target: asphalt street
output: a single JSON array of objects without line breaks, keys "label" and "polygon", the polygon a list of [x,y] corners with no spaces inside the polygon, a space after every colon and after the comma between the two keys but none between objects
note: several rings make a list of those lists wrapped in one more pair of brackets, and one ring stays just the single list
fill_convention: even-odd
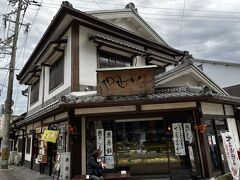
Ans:
[{"label": "asphalt street", "polygon": [[8,170],[0,169],[0,180],[52,180],[52,177],[49,176],[44,174],[40,174],[39,172],[36,172],[24,167],[18,166],[9,166],[9,168]]}]

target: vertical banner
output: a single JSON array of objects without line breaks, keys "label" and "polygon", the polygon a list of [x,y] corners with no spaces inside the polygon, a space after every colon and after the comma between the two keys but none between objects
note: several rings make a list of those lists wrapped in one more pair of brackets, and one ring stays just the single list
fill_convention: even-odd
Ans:
[{"label": "vertical banner", "polygon": [[102,153],[101,156],[104,156],[104,129],[96,129],[96,139],[97,149],[100,149]]},{"label": "vertical banner", "polygon": [[180,155],[186,155],[184,141],[183,132],[182,123],[172,123],[173,137],[174,144],[175,150],[175,155],[180,156],[178,155],[182,156]]},{"label": "vertical banner", "polygon": [[112,131],[105,131],[105,155],[113,155],[113,144]]},{"label": "vertical banner", "polygon": [[189,156],[189,160],[190,158],[192,172],[196,173],[196,168],[194,156],[193,150],[191,145],[188,146]]},{"label": "vertical banner", "polygon": [[227,160],[229,168],[234,179],[238,180],[239,178],[239,160],[236,147],[235,144],[234,140],[233,142],[233,137],[231,133],[230,132],[226,132],[222,133],[221,131],[222,141],[223,139],[223,144]]},{"label": "vertical banner", "polygon": [[192,143],[193,140],[191,128],[191,123],[183,123],[184,132],[185,140],[185,141],[189,141],[187,142]]}]

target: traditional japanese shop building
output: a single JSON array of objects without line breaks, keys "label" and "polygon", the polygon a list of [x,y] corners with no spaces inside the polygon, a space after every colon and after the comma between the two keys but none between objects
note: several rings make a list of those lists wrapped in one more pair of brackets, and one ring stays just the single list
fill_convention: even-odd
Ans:
[{"label": "traditional japanese shop building", "polygon": [[[220,132],[228,130],[233,133],[236,140],[237,149],[239,148],[238,129],[234,113],[235,107],[239,105],[240,99],[229,95],[202,72],[192,64],[191,59],[187,52],[180,51],[170,47],[140,18],[133,4],[128,4],[125,9],[99,13],[95,12],[88,14],[75,9],[65,2],[56,15],[25,65],[17,77],[20,83],[29,85],[28,93],[29,101],[27,113],[25,117],[15,121],[14,126],[18,143],[17,150],[21,151],[25,166],[50,175],[54,173],[53,167],[58,153],[71,152],[71,177],[87,174],[87,157],[96,148],[102,149],[102,157],[108,165],[108,171],[128,170],[133,177],[147,179],[148,175],[158,178],[168,176],[182,178],[200,177],[205,178],[217,177],[229,171],[223,149]],[[57,143],[43,142],[40,137],[47,128],[59,132]],[[119,26],[115,25],[116,22],[121,22]],[[171,65],[171,70],[165,71]],[[136,31],[141,27],[141,31]]]}]

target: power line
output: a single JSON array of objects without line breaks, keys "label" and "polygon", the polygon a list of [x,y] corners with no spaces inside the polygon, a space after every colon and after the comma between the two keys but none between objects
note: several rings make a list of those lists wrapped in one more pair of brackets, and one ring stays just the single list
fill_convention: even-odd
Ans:
[{"label": "power line", "polygon": [[218,20],[220,21],[206,20],[194,20],[182,19],[184,20],[178,19],[174,19],[160,18],[154,18],[144,17],[144,19],[160,20],[165,21],[183,21],[192,22],[196,22],[211,23],[239,23],[240,21],[224,21],[220,20],[222,21]]},{"label": "power line", "polygon": [[180,44],[180,41],[181,37],[182,27],[184,15],[184,12],[186,4],[186,0],[184,0],[183,10],[181,18],[180,30],[179,31],[177,43],[179,47]]},{"label": "power line", "polygon": [[[221,20],[221,18],[226,19],[239,19],[239,17],[237,16],[210,16],[202,15],[204,16],[192,15],[188,15],[184,14],[184,18],[188,17],[193,18],[191,17],[196,18],[218,18],[216,19],[220,18]],[[170,14],[154,13],[141,13],[139,14],[148,15],[155,15],[174,17],[180,17],[183,15],[179,14]]]},{"label": "power line", "polygon": [[[161,9],[161,7],[147,6],[139,5],[135,5],[139,8],[146,9],[156,9],[176,11],[182,11],[184,10],[180,8],[169,8],[165,7],[167,8],[162,7]],[[184,11],[192,11],[207,12],[223,13],[240,13],[240,11],[221,11],[209,10],[193,9],[185,9]],[[100,4],[104,4],[113,5],[120,6],[118,5],[124,6],[124,4],[116,3],[112,3],[106,2],[94,1]],[[84,2],[88,2],[92,3],[92,1],[88,0],[75,0],[78,1]]]}]

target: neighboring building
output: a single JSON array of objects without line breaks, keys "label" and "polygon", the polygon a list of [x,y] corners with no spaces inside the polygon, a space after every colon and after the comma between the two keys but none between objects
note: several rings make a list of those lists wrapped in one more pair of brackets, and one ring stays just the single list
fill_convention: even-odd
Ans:
[{"label": "neighboring building", "polygon": [[208,75],[208,77],[215,81],[215,82],[223,88],[240,84],[240,78],[239,80],[240,74],[240,63],[236,63],[219,61],[208,60],[198,59],[194,59],[194,64],[201,69],[204,73]]},{"label": "neighboring building", "polygon": [[[224,131],[228,130],[234,133],[237,147],[239,148],[238,130],[234,115],[234,108],[240,104],[240,99],[229,96],[223,89],[210,79],[200,70],[194,66],[188,53],[169,47],[143,20],[138,14],[132,2],[123,10],[92,12],[92,15],[75,9],[65,2],[61,7],[25,65],[17,77],[20,83],[28,85],[28,109],[27,113],[14,121],[17,143],[17,151],[22,152],[22,158],[24,166],[50,175],[54,173],[54,165],[57,161],[56,154],[63,152],[71,152],[71,176],[87,175],[87,157],[96,148],[103,149],[103,157],[111,172],[123,169],[129,170],[132,176],[148,179],[148,175],[158,178],[168,175],[174,178],[209,178],[219,176],[229,171],[219,131]],[[43,142],[41,138],[46,129],[59,131],[57,143]],[[175,68],[165,71],[166,67],[171,65]]]},{"label": "neighboring building", "polygon": [[234,96],[240,97],[240,84],[236,85],[227,87],[224,88],[226,92],[228,92],[229,95]]}]

